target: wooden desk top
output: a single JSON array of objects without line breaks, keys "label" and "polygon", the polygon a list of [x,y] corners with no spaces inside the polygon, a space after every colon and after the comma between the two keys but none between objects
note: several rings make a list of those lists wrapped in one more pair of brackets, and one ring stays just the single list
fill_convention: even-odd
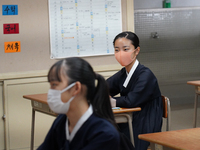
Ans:
[{"label": "wooden desk top", "polygon": [[171,148],[179,150],[200,150],[200,128],[190,128],[192,129],[175,130],[173,131],[161,132],[146,134],[140,134],[138,137],[143,140],[158,144]]},{"label": "wooden desk top", "polygon": [[196,86],[200,86],[200,80],[195,80],[197,81],[188,81],[187,84]]},{"label": "wooden desk top", "polygon": [[[40,94],[28,95],[24,95],[23,98],[24,98],[35,101],[45,104],[47,104],[47,93],[43,93],[45,94]],[[114,114],[120,113],[131,112],[137,111],[141,111],[141,108],[139,107],[135,107],[137,108],[122,108],[114,110],[113,111]]]},{"label": "wooden desk top", "polygon": [[24,95],[23,98],[24,98],[35,101],[40,102],[46,104],[47,104],[47,93],[43,93],[45,94],[40,94],[28,95]]}]

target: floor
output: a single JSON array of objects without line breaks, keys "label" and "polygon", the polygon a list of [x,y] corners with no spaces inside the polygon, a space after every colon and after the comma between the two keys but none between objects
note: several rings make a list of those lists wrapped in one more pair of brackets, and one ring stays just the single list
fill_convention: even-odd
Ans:
[{"label": "floor", "polygon": [[[175,106],[171,106],[171,130],[177,130],[191,128],[193,127],[194,111],[194,105],[192,102],[191,104],[187,104]],[[200,115],[197,115],[197,127],[200,127]],[[163,131],[165,131],[166,127],[166,123],[164,119],[163,124]],[[199,107],[198,105],[197,114],[200,114],[199,111],[200,113],[200,105]]]}]

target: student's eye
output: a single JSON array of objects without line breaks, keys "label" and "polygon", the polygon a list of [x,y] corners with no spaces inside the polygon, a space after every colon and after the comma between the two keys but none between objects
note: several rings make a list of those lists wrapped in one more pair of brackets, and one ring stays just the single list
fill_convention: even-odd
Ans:
[{"label": "student's eye", "polygon": [[119,50],[117,49],[115,49],[115,52],[119,52]]},{"label": "student's eye", "polygon": [[56,86],[58,85],[54,83],[53,85],[52,83],[52,86]]},{"label": "student's eye", "polygon": [[124,51],[128,51],[130,49],[126,48],[125,47]]},{"label": "student's eye", "polygon": [[50,85],[52,89],[56,88],[57,85],[58,87],[58,84],[54,82],[52,83],[50,83]]}]

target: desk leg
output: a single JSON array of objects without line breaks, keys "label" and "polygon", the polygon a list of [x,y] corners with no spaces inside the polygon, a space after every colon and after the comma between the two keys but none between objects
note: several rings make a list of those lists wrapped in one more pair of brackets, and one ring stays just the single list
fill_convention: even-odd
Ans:
[{"label": "desk leg", "polygon": [[150,142],[150,144],[151,150],[155,150],[155,143]]},{"label": "desk leg", "polygon": [[196,128],[197,116],[197,112],[198,98],[198,94],[196,92],[195,96],[194,109],[194,119],[193,128]]},{"label": "desk leg", "polygon": [[33,107],[32,110],[32,119],[31,132],[31,141],[30,150],[33,150],[34,144],[34,132],[35,118],[35,111]]},{"label": "desk leg", "polygon": [[134,138],[132,124],[132,118],[131,120],[130,116],[126,116],[129,118],[128,121],[130,134],[130,137],[133,145],[135,146],[134,143]]},{"label": "desk leg", "polygon": [[175,149],[171,148],[163,146],[163,150],[173,150]]},{"label": "desk leg", "polygon": [[134,142],[134,138],[132,124],[132,117],[131,119],[130,115],[126,114],[121,114],[121,115],[126,117],[128,121],[129,128],[131,143],[132,141],[133,146],[135,146]]},{"label": "desk leg", "polygon": [[116,117],[120,117],[120,116],[127,119],[123,120],[122,122],[121,120],[118,122],[115,123],[128,123],[130,135],[130,139],[132,144],[134,145],[132,146],[135,146],[134,143],[133,129],[132,126],[132,120],[131,115],[130,115],[126,113],[120,113],[122,114],[117,114],[113,115]]},{"label": "desk leg", "polygon": [[160,145],[152,142],[150,142],[150,144],[151,150],[174,150],[174,149]]}]

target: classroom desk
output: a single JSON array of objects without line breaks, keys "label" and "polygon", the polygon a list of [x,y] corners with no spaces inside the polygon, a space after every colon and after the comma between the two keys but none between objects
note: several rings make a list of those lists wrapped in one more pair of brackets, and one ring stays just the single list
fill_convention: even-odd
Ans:
[{"label": "classroom desk", "polygon": [[197,117],[197,113],[198,99],[198,95],[200,95],[200,80],[195,80],[197,81],[188,81],[187,84],[192,85],[196,86],[195,87],[195,93],[194,108],[194,116],[193,127],[195,128],[196,127]]},{"label": "classroom desk", "polygon": [[[32,110],[32,116],[31,133],[31,150],[33,150],[34,142],[34,135],[35,115],[35,111],[36,111],[50,115],[55,116],[57,116],[57,114],[52,111],[51,110],[48,105],[47,102],[47,95],[46,93],[44,94],[40,94],[28,95],[24,95],[23,98],[30,100],[31,100]],[[114,115],[117,123],[125,123],[127,122],[129,126],[130,136],[132,144],[134,145],[134,141],[132,125],[132,112],[137,111],[141,111],[141,108],[139,107],[135,107],[137,108],[124,108],[113,110]]]},{"label": "classroom desk", "polygon": [[155,150],[156,144],[162,145],[163,150],[200,150],[200,128],[190,128],[192,129],[187,129],[170,131],[153,133],[145,134],[141,134],[137,137],[139,137],[139,139],[144,140],[150,142],[151,146],[151,150]]}]

